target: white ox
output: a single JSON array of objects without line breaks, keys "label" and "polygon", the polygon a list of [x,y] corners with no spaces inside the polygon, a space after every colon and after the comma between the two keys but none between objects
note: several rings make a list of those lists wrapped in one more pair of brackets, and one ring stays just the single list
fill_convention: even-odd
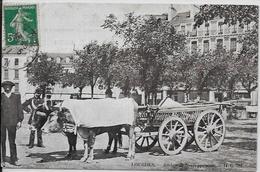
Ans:
[{"label": "white ox", "polygon": [[[124,128],[126,132],[129,137],[129,148],[128,152],[127,159],[133,159],[135,152],[135,141],[134,130],[138,107],[137,103],[131,98],[116,99],[106,98],[107,99],[85,100],[65,100],[62,104],[60,109],[58,113],[54,113],[50,116],[45,124],[42,129],[46,132],[56,132],[64,127],[66,123],[75,124],[77,133],[84,141],[84,145],[85,151],[84,155],[81,159],[81,161],[87,161],[89,162],[93,160],[93,154],[95,138],[96,136],[105,132],[116,133]],[[88,148],[91,150],[88,152]]]}]

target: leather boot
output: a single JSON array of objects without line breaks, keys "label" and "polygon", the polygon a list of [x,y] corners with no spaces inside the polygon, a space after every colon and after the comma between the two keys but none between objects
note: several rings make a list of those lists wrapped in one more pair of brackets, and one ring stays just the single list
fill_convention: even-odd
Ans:
[{"label": "leather boot", "polygon": [[43,144],[42,136],[42,132],[40,128],[38,131],[37,129],[37,146],[40,147],[45,147]]},{"label": "leather boot", "polygon": [[36,132],[32,130],[30,134],[29,143],[29,149],[33,148],[34,146],[35,133]]}]

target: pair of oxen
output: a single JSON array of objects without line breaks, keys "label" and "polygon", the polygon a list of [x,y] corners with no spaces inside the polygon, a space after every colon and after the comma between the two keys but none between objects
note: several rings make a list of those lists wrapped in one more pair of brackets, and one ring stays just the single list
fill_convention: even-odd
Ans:
[{"label": "pair of oxen", "polygon": [[[84,154],[80,161],[85,162],[92,162],[94,158],[94,145],[96,136],[107,132],[109,137],[107,149],[106,148],[105,153],[109,152],[114,139],[114,146],[113,153],[116,153],[117,149],[117,145],[118,135],[122,133],[122,129],[126,131],[123,133],[129,137],[129,147],[127,156],[126,160],[134,159],[135,153],[135,137],[134,130],[138,107],[137,103],[130,97],[128,103],[131,104],[132,109],[129,110],[134,111],[132,121],[125,123],[115,124],[117,125],[94,127],[87,127],[83,125],[78,125],[72,114],[68,108],[61,106],[53,108],[53,112],[49,114],[46,122],[42,128],[43,133],[48,133],[63,132],[67,136],[69,145],[69,151],[66,158],[70,158],[75,156],[77,152],[76,153],[77,134],[83,139],[84,147]],[[111,114],[111,109],[106,109],[107,106],[102,108],[104,112],[109,111]],[[116,118],[120,118],[122,114],[118,114]],[[120,110],[120,106],[119,108],[120,112],[124,113],[124,109]],[[117,102],[121,102],[118,99]],[[103,114],[106,115],[106,113]]]}]

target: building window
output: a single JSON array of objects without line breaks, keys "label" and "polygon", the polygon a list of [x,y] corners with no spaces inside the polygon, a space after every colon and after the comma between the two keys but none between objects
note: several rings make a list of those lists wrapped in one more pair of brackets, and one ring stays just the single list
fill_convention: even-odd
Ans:
[{"label": "building window", "polygon": [[19,92],[19,83],[15,83],[15,92]]},{"label": "building window", "polygon": [[15,75],[14,79],[19,79],[19,70],[16,69],[15,71]]},{"label": "building window", "polygon": [[209,51],[209,40],[205,40],[203,43],[204,53],[210,52]]},{"label": "building window", "polygon": [[192,28],[191,36],[196,37],[197,35],[197,27],[193,25]]},{"label": "building window", "polygon": [[219,22],[218,25],[218,34],[223,34],[223,22]]},{"label": "building window", "polygon": [[9,62],[11,62],[7,59],[9,58],[4,58],[4,67],[8,67],[9,66]]},{"label": "building window", "polygon": [[8,69],[4,69],[4,79],[7,80],[9,79],[9,70]]},{"label": "building window", "polygon": [[15,66],[18,66],[19,64],[19,59],[17,58],[15,58]]},{"label": "building window", "polygon": [[237,47],[237,42],[236,38],[231,38],[230,43],[230,51],[232,52],[236,51]]},{"label": "building window", "polygon": [[205,36],[209,35],[209,23],[207,22],[206,21],[205,26],[206,29]]},{"label": "building window", "polygon": [[197,41],[193,41],[192,43],[191,41],[191,53],[196,53],[197,51]]},{"label": "building window", "polygon": [[222,49],[223,47],[223,39],[218,39],[217,42],[217,49]]}]

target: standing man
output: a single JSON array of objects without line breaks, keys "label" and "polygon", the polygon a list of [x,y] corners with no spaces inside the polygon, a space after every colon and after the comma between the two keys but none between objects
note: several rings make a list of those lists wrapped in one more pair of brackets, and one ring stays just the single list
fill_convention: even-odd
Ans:
[{"label": "standing man", "polygon": [[35,133],[37,129],[37,146],[42,147],[43,147],[42,138],[42,133],[41,129],[36,127],[35,124],[35,123],[36,109],[40,106],[44,104],[44,100],[41,98],[42,90],[39,88],[38,87],[35,91],[34,95],[35,96],[25,101],[22,105],[24,111],[28,113],[31,113],[28,123],[31,126],[29,127],[31,131],[30,130],[29,144],[27,145],[30,149],[34,147]]},{"label": "standing man", "polygon": [[9,81],[4,81],[1,86],[3,87],[4,91],[1,95],[1,154],[2,164],[4,167],[6,160],[6,131],[8,131],[8,137],[10,149],[10,164],[17,166],[21,166],[18,162],[16,145],[15,141],[16,137],[16,130],[19,129],[24,118],[23,110],[22,109],[21,98],[20,94],[12,93],[11,92],[12,89],[15,84],[13,82]]}]

